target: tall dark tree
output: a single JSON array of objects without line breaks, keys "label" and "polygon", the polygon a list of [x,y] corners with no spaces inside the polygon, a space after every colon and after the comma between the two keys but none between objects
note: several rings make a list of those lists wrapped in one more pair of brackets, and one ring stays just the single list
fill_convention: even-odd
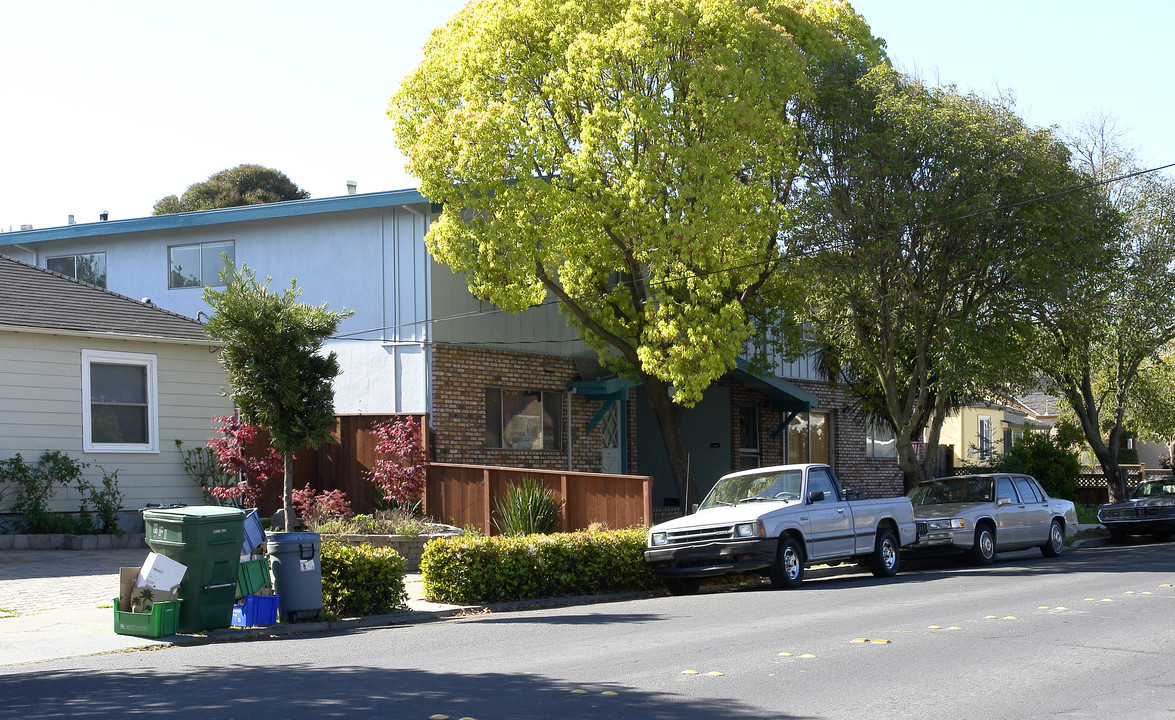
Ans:
[{"label": "tall dark tree", "polygon": [[169,195],[156,202],[153,211],[154,215],[243,206],[310,198],[309,193],[301,189],[282,172],[254,164],[243,164],[233,168],[224,170],[210,176],[207,180],[189,186],[182,196]]},{"label": "tall dark tree", "polygon": [[[1030,379],[1026,339],[1032,326],[1027,304],[1057,298],[1082,271],[1101,266],[1107,256],[1098,231],[1098,198],[1090,191],[1071,191],[1084,182],[1069,165],[1069,152],[1050,132],[1027,127],[1007,101],[959,94],[952,88],[929,88],[886,67],[870,69],[852,61],[827,66],[804,118],[813,151],[802,204],[810,318],[822,344],[836,348],[837,358],[874,396],[870,403],[896,432],[899,463],[907,489],[932,472],[943,422],[955,398],[977,398],[1006,383]],[[920,440],[927,432],[925,457],[918,458],[911,443]]]},{"label": "tall dark tree", "polygon": [[1115,255],[1100,272],[1070,284],[1065,302],[1034,307],[1037,315],[1036,360],[1039,368],[1070,407],[1106,477],[1111,500],[1124,500],[1126,489],[1121,480],[1119,449],[1127,428],[1150,440],[1168,441],[1175,436],[1175,408],[1171,400],[1171,345],[1175,336],[1175,181],[1155,173],[1144,173],[1108,117],[1094,117],[1071,134],[1075,164],[1087,179],[1100,183],[1097,190],[1122,220],[1110,237]]}]

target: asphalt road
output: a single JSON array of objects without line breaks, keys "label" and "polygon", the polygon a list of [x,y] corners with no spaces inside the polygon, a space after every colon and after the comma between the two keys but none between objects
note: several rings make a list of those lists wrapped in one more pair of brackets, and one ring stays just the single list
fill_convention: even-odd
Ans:
[{"label": "asphalt road", "polygon": [[910,562],[899,577],[882,582],[860,572],[810,578],[795,592],[758,588],[479,616],[365,631],[125,653],[0,669],[0,717],[55,718],[187,716],[206,718],[327,717],[493,719],[578,718],[668,720],[759,718],[1175,718],[1175,543],[1075,550],[1051,561],[1034,552],[1003,556],[991,567],[973,568],[945,559]]}]

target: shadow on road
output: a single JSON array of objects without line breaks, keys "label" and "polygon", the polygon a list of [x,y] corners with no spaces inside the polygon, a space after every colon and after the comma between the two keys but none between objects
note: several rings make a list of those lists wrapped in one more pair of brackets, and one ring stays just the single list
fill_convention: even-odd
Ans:
[{"label": "shadow on road", "polygon": [[[630,718],[645,720],[733,720],[764,717],[764,710],[727,699],[695,699],[672,693],[640,691],[621,685],[573,685],[536,675],[440,673],[413,670],[379,669],[358,666],[317,668],[303,663],[273,667],[186,668],[184,672],[144,669],[109,671],[42,671],[35,674],[0,676],[0,717],[41,718],[166,717],[230,718],[301,717],[327,718],[358,717],[411,719],[442,715],[457,718],[532,720],[555,717],[612,720]],[[772,718],[797,718],[772,711]]]}]

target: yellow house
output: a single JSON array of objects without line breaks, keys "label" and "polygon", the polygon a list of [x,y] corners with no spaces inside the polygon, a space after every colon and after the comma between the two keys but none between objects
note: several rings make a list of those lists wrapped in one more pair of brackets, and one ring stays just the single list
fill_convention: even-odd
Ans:
[{"label": "yellow house", "polygon": [[950,458],[951,467],[977,463],[991,460],[1003,453],[1004,437],[1004,409],[1001,405],[984,405],[966,406],[945,419],[940,437],[940,452]]}]

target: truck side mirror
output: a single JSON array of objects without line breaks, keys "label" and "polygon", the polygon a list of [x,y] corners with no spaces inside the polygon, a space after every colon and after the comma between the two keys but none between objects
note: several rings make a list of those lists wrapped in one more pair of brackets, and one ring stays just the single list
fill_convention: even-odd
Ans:
[{"label": "truck side mirror", "polygon": [[699,504],[695,503],[695,504],[690,505],[690,513],[693,514],[698,512],[699,508]]},{"label": "truck side mirror", "polygon": [[813,491],[809,493],[808,501],[810,504],[816,503],[824,501],[825,497],[825,493],[822,491]]}]

